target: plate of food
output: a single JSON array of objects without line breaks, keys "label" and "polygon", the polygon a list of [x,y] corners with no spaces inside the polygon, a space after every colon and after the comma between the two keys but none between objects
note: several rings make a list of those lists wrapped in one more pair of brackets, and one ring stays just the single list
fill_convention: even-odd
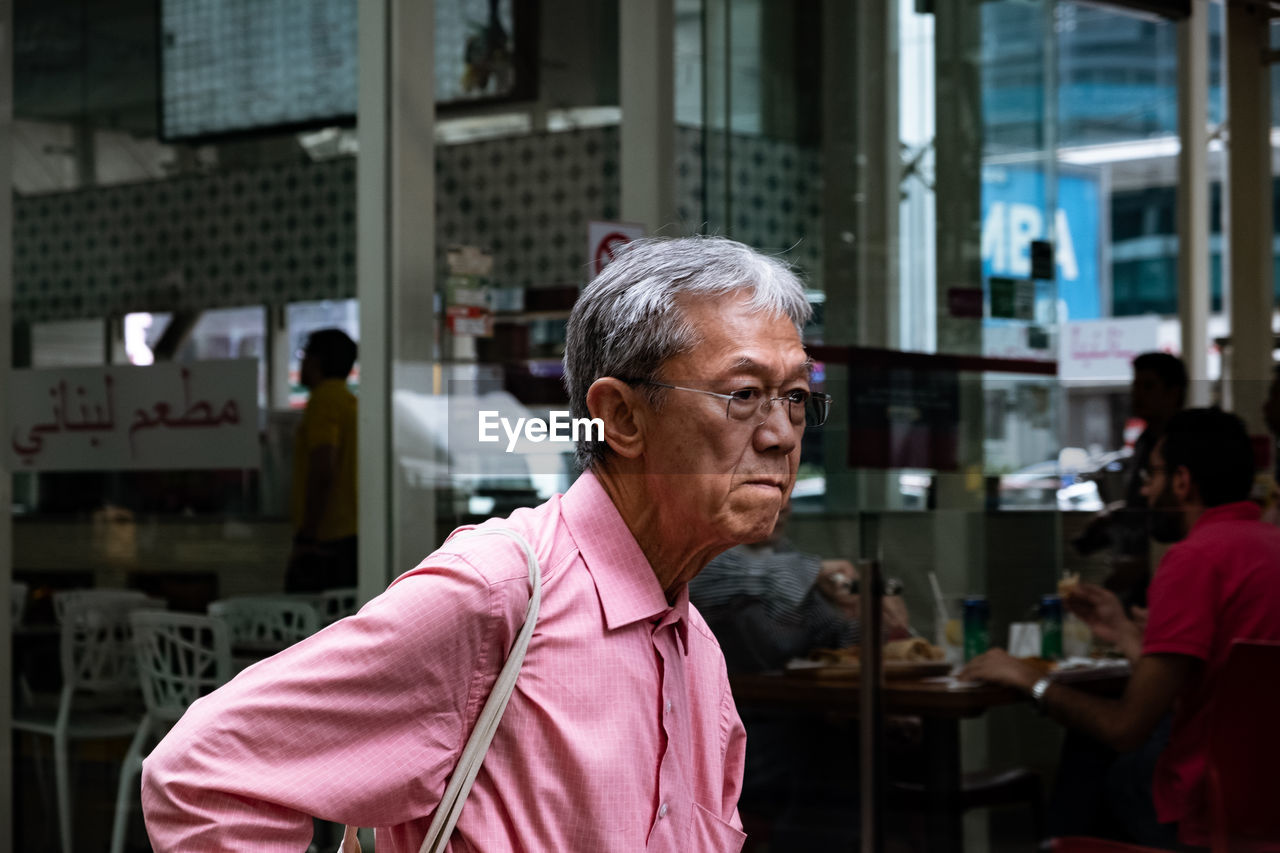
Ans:
[{"label": "plate of food", "polygon": [[[883,648],[883,672],[886,679],[911,679],[947,675],[953,666],[945,660],[945,650],[917,637],[887,642]],[[836,649],[817,649],[804,659],[795,659],[788,663],[786,670],[789,675],[813,678],[854,678],[861,672],[861,650],[859,645]]]},{"label": "plate of food", "polygon": [[1121,677],[1129,674],[1131,668],[1127,660],[1118,658],[1069,657],[1061,661],[1051,660],[1039,657],[1022,657],[1018,659],[1033,667],[1054,680],[1063,682],[1096,680],[1100,678]]}]

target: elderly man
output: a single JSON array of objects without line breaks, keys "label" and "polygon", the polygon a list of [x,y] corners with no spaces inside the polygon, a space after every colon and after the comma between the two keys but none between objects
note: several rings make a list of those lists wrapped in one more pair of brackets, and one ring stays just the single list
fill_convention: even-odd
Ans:
[{"label": "elderly man", "polygon": [[[1113,642],[1132,661],[1133,673],[1121,700],[1092,696],[1051,681],[998,648],[970,662],[960,676],[1000,683],[1026,691],[1046,714],[1123,753],[1137,749],[1171,709],[1174,715],[1168,742],[1160,754],[1150,784],[1155,819],[1165,825],[1177,824],[1177,838],[1183,845],[1208,845],[1207,753],[1209,709],[1233,639],[1280,640],[1280,530],[1259,521],[1261,509],[1249,499],[1255,470],[1252,446],[1239,417],[1214,409],[1192,409],[1173,415],[1143,470],[1144,491],[1151,505],[1151,532],[1159,542],[1179,542],[1167,551],[1152,582],[1146,631],[1127,618],[1117,596],[1098,587],[1082,586],[1067,602],[1103,641]],[[1127,811],[1136,812],[1142,804],[1134,802]]]},{"label": "elderly man", "polygon": [[[584,290],[570,319],[565,362],[573,414],[602,420],[604,439],[576,448],[586,471],[563,496],[484,525],[509,527],[531,543],[544,573],[541,613],[512,698],[452,837],[452,850],[737,851],[744,841],[736,808],[743,770],[744,738],[717,642],[688,600],[686,585],[714,555],[736,544],[763,539],[770,531],[795,479],[803,429],[823,423],[830,400],[809,390],[810,365],[798,334],[810,314],[800,283],[782,264],[726,239],[639,240]],[[145,763],[143,803],[156,850],[302,850],[310,837],[308,816],[378,828],[378,850],[416,851],[524,616],[529,592],[524,555],[502,536],[455,537],[352,617],[255,667],[194,706]]]}]

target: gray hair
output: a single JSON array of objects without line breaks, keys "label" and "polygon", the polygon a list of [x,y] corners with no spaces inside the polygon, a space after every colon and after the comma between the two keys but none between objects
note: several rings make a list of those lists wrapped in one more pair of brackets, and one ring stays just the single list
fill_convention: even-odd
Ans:
[{"label": "gray hair", "polygon": [[[666,361],[693,348],[699,341],[677,304],[679,297],[706,299],[739,293],[750,294],[748,306],[751,311],[787,316],[801,333],[812,314],[801,282],[787,264],[738,242],[721,237],[692,237],[684,238],[648,238],[632,241],[581,293],[568,320],[564,372],[573,418],[588,418],[587,391],[598,378],[611,377],[628,380],[651,380]],[[589,436],[579,441],[574,451],[577,464],[584,470],[608,458],[613,452],[604,441],[590,441]]]}]

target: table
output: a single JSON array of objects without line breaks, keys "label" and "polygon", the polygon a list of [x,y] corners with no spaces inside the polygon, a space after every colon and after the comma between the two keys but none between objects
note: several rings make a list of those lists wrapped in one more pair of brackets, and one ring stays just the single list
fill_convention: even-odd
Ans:
[{"label": "table", "polygon": [[[925,824],[928,851],[963,851],[963,816],[958,804],[962,773],[961,762],[960,720],[978,717],[991,708],[1026,701],[1023,695],[1011,689],[992,685],[955,682],[951,679],[887,680],[882,690],[884,714],[921,717],[922,745],[926,761],[925,791],[929,806]],[[778,673],[730,676],[732,691],[737,704],[755,707],[824,713],[835,712],[857,716],[860,697],[859,682],[854,678],[813,678],[793,677]],[[1076,672],[1069,680],[1073,687],[1101,693],[1119,693],[1128,677],[1115,668],[1090,676]]]}]

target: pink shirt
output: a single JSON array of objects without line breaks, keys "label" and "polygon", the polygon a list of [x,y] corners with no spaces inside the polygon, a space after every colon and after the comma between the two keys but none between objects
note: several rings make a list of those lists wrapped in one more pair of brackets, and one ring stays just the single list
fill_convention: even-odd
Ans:
[{"label": "pink shirt", "polygon": [[1159,758],[1153,781],[1153,797],[1159,819],[1178,822],[1182,842],[1207,846],[1209,820],[1207,787],[1209,707],[1233,639],[1280,640],[1280,529],[1260,522],[1260,507],[1247,500],[1206,509],[1184,540],[1171,547],[1163,558],[1149,589],[1149,619],[1144,635],[1143,654],[1169,653],[1196,657],[1205,663],[1196,679],[1178,699],[1170,739]]},{"label": "pink shirt", "polygon": [[[520,548],[503,537],[453,538],[361,611],[243,673],[193,706],[144,763],[142,800],[149,833],[156,851],[302,851],[311,839],[310,814],[335,822],[377,827],[379,850],[416,853],[451,772],[522,622],[528,598],[527,566]],[[739,851],[744,840],[736,808],[744,765],[745,733],[733,703],[719,646],[683,590],[671,607],[641,550],[596,478],[587,472],[566,494],[500,522],[524,534],[540,558],[544,588],[539,620],[509,706],[451,839],[452,851]]]}]

